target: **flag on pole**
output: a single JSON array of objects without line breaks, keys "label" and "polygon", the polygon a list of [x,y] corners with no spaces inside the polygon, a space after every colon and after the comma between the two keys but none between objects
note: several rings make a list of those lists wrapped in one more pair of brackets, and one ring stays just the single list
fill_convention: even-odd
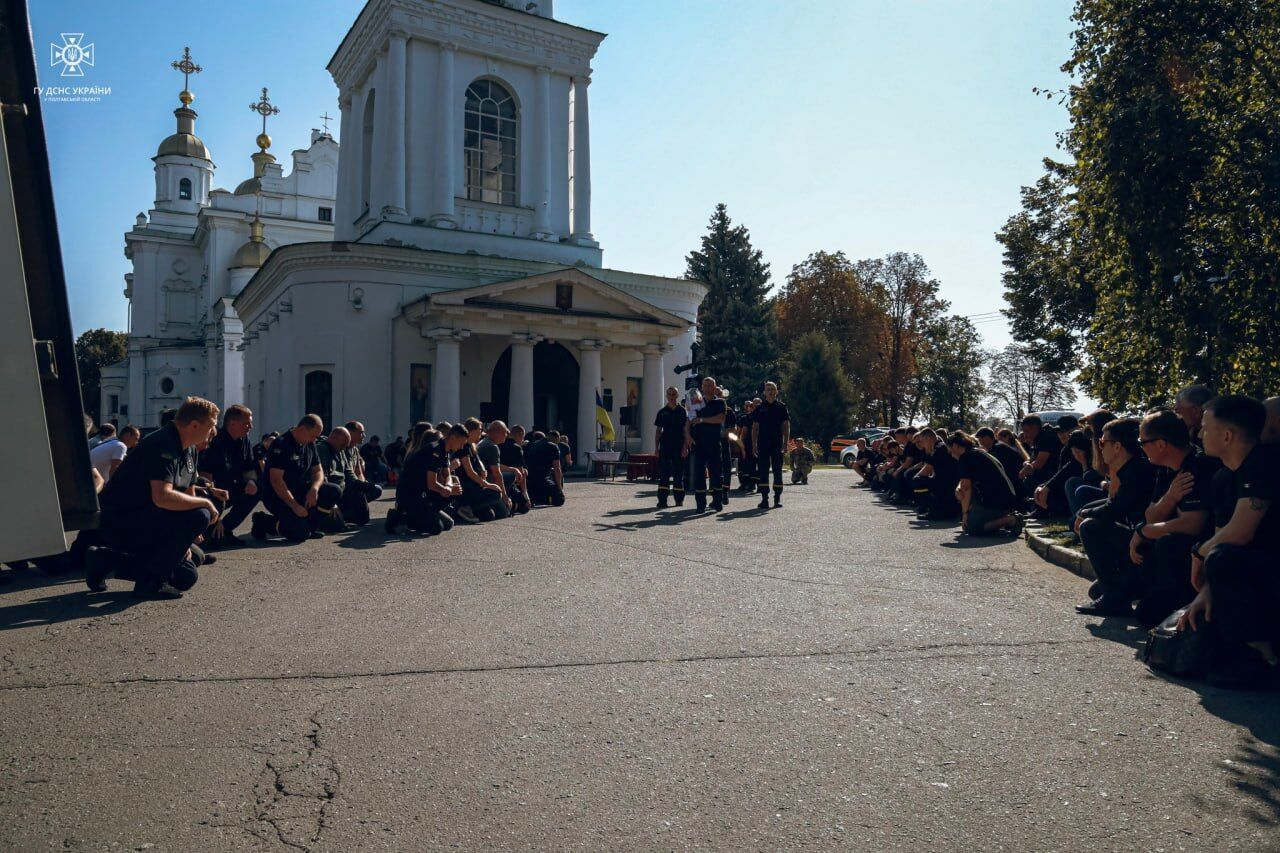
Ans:
[{"label": "flag on pole", "polygon": [[595,398],[596,402],[595,415],[596,422],[599,424],[602,430],[602,439],[607,442],[613,442],[616,437],[615,430],[608,413],[605,409],[599,390],[597,388]]}]

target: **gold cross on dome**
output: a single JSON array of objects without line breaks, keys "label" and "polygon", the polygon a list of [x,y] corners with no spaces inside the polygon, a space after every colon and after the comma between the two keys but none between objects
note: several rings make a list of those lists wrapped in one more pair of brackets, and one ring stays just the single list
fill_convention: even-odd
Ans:
[{"label": "gold cross on dome", "polygon": [[266,134],[266,122],[268,117],[279,113],[280,109],[270,103],[267,88],[263,87],[261,91],[260,100],[249,105],[249,108],[262,116],[262,133]]},{"label": "gold cross on dome", "polygon": [[196,64],[192,59],[189,46],[184,48],[184,52],[182,58],[171,63],[172,68],[181,72],[184,74],[184,89],[188,88],[189,80],[189,76],[194,73],[201,73],[203,69],[200,65]]}]

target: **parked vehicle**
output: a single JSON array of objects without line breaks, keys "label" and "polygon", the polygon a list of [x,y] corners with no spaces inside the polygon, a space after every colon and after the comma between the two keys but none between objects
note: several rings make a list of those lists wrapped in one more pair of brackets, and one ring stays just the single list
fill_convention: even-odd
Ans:
[{"label": "parked vehicle", "polygon": [[1076,411],[1060,410],[1045,411],[1032,413],[1030,415],[1039,416],[1045,426],[1057,426],[1059,419],[1066,416],[1072,416],[1078,421],[1083,420],[1084,414]]},{"label": "parked vehicle", "polygon": [[829,450],[833,453],[837,453],[842,464],[847,468],[851,468],[857,455],[856,443],[859,438],[865,438],[869,443],[890,431],[887,427],[872,427],[859,429],[833,438]]}]

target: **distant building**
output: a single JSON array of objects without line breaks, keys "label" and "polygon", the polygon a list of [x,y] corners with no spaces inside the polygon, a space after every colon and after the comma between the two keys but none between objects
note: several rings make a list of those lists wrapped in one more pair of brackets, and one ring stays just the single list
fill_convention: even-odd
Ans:
[{"label": "distant building", "polygon": [[[568,432],[577,446],[594,447],[596,394],[626,399],[628,384],[640,387],[635,418],[647,443],[675,363],[688,360],[704,286],[697,282],[606,269],[590,222],[589,64],[604,35],[552,19],[550,2],[507,4],[482,0],[369,0],[327,66],[339,89],[343,157],[331,137],[318,132],[285,179],[264,144],[254,156],[255,176],[232,193],[207,191],[214,166],[193,133],[194,115],[186,102],[177,111],[180,132],[165,140],[156,159],[157,208],[125,237],[134,268],[128,291],[132,306],[129,362],[103,371],[104,411],[147,426],[185,394],[205,394],[221,403],[246,402],[263,429],[290,426],[303,412],[317,412],[329,423],[360,417],[374,434],[404,433],[416,418],[456,421],[471,414]],[[129,404],[128,414],[106,405],[111,394]]]}]

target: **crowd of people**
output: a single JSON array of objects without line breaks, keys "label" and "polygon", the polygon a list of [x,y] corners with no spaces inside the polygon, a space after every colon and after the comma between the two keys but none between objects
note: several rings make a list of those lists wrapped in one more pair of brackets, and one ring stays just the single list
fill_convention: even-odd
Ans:
[{"label": "crowd of people", "polygon": [[791,438],[790,412],[780,397],[777,383],[765,381],[762,396],[746,400],[738,411],[729,405],[729,392],[711,377],[703,378],[698,388],[691,389],[682,400],[679,390],[672,385],[665,390],[666,403],[655,415],[655,454],[658,459],[657,509],[683,505],[686,493],[693,490],[696,511],[722,511],[732,495],[735,466],[738,477],[738,491],[748,494],[759,491],[759,510],[782,507],[784,454],[790,458],[791,484],[806,484],[816,458],[801,438]]},{"label": "crowd of people", "polygon": [[1181,390],[1172,407],[1156,409],[1138,418],[1096,410],[1081,421],[1066,415],[1049,425],[1033,414],[1022,419],[1020,433],[984,428],[971,435],[961,431],[902,428],[869,443],[860,438],[856,468],[866,484],[897,505],[914,505],[922,519],[959,522],[965,535],[1019,535],[1026,517],[1067,522],[1097,575],[1087,601],[1075,607],[1080,614],[1137,619],[1147,629],[1177,617],[1178,630],[1207,631],[1212,638],[1211,683],[1225,687],[1280,686],[1280,493],[1280,396],[1262,401],[1242,395],[1215,395],[1207,386],[1195,385]]},{"label": "crowd of people", "polygon": [[355,420],[328,430],[319,415],[307,414],[290,430],[266,433],[257,445],[250,444],[254,413],[241,404],[226,409],[194,396],[163,417],[161,427],[142,438],[136,427],[102,426],[90,452],[101,511],[98,528],[80,533],[71,551],[72,561],[82,565],[90,591],[105,591],[110,577],[133,581],[135,595],[146,598],[177,598],[196,584],[200,567],[214,561],[218,550],[245,544],[236,531],[250,516],[250,535],[257,540],[279,539],[296,543],[371,522],[370,503],[382,497],[384,484],[394,483],[395,505],[386,513],[385,530],[392,536],[406,530],[436,536],[460,523],[477,524],[527,512],[533,507],[564,505],[564,470],[573,462],[568,440],[556,432],[526,431],[496,420],[486,425],[473,417],[462,423],[416,423],[407,440],[391,443],[393,468],[375,435],[366,442],[364,425]]}]

